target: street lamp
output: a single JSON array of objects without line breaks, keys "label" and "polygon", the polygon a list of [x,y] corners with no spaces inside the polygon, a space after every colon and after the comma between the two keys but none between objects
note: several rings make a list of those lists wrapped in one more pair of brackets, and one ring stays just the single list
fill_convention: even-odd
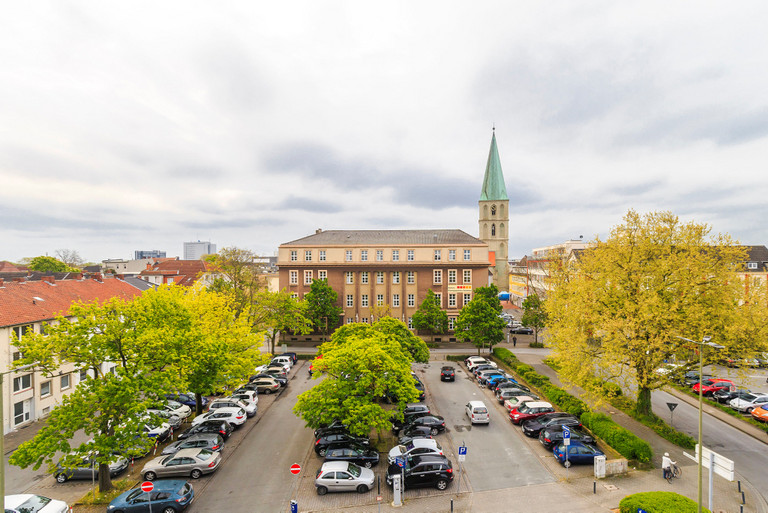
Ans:
[{"label": "street lamp", "polygon": [[702,513],[702,450],[703,446],[702,435],[703,417],[702,413],[703,409],[703,388],[702,384],[703,362],[703,350],[705,345],[717,349],[724,349],[724,346],[710,342],[711,336],[704,336],[701,342],[696,341],[683,337],[677,336],[677,338],[700,346],[699,353],[699,388],[698,411],[698,449],[697,453],[698,469],[698,493],[697,497],[698,509],[698,513]]}]

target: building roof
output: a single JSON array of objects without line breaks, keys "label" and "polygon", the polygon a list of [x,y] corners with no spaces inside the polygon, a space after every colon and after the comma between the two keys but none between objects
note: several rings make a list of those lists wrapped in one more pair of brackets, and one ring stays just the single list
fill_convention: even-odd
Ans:
[{"label": "building roof", "polygon": [[129,300],[143,293],[140,289],[120,279],[98,275],[94,278],[57,280],[51,277],[38,281],[14,281],[10,282],[0,279],[0,326],[12,326],[53,319],[60,314],[67,315],[73,302],[79,301],[90,302],[96,300],[103,302],[113,297],[118,297]]},{"label": "building roof", "polygon": [[768,270],[768,248],[764,245],[754,245],[752,246],[746,246],[747,252],[747,256],[746,263],[757,263],[757,270],[762,271]]},{"label": "building roof", "polygon": [[147,262],[147,268],[139,273],[138,277],[147,276],[173,276],[175,284],[186,286],[190,286],[204,273],[210,269],[210,265],[201,260],[182,260],[174,258],[172,259],[155,259],[154,264]]},{"label": "building roof", "polygon": [[281,246],[333,246],[356,245],[378,245],[382,246],[403,245],[426,245],[430,246],[437,245],[487,245],[483,241],[472,236],[461,230],[455,229],[436,229],[432,230],[330,230],[326,231],[318,230],[315,234],[282,244]]},{"label": "building roof", "polygon": [[480,201],[508,200],[508,197],[498,152],[494,129],[481,193]]}]

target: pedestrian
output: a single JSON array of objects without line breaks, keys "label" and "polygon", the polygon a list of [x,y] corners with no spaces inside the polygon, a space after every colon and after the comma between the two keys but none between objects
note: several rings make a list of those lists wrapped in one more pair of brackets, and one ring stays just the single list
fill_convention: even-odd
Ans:
[{"label": "pedestrian", "polygon": [[513,347],[517,347],[516,346],[517,339],[516,336],[513,336],[512,339],[513,343]]},{"label": "pedestrian", "polygon": [[676,464],[676,462],[671,460],[668,453],[666,451],[662,459],[662,463],[663,479],[669,479],[669,475],[671,474],[672,470],[672,465]]}]

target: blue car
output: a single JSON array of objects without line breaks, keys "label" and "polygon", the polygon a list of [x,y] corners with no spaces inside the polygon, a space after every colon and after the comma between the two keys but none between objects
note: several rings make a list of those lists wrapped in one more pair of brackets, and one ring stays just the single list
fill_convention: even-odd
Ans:
[{"label": "blue car", "polygon": [[123,493],[110,502],[107,513],[139,513],[150,512],[150,504],[152,513],[177,513],[186,509],[193,500],[194,496],[192,484],[184,480],[168,480],[153,480],[154,489],[149,493],[143,492],[139,487]]},{"label": "blue car", "polygon": [[[574,464],[593,464],[594,457],[604,455],[604,453],[591,444],[584,443],[572,439],[569,446],[560,443],[555,446],[553,450],[554,456],[567,468]],[[566,455],[565,451],[567,446],[568,451],[568,457],[566,462]]]},{"label": "blue car", "polygon": [[[177,394],[166,394],[165,398],[176,401],[180,403],[188,406],[194,410],[196,406],[195,394],[191,393],[181,393]],[[202,408],[204,411],[208,403],[208,399],[204,396],[202,396]]]}]

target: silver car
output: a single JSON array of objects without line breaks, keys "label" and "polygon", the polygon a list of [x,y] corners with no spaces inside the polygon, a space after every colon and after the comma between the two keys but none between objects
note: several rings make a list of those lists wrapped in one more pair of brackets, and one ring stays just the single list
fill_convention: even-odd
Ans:
[{"label": "silver car", "polygon": [[[55,479],[59,483],[63,483],[71,479],[94,479],[98,477],[99,464],[93,459],[87,456],[79,458],[75,456],[70,456],[70,458],[74,457],[74,462],[70,459],[70,463],[62,465],[61,461],[54,472]],[[129,461],[124,457],[117,455],[113,455],[109,464],[109,472],[111,477],[115,477],[127,469],[129,465]]]},{"label": "silver car", "polygon": [[161,455],[171,455],[183,449],[189,449],[202,448],[216,452],[222,450],[224,442],[221,436],[215,433],[198,433],[185,439],[174,442],[165,447],[162,451]]},{"label": "silver car", "polygon": [[333,461],[329,462],[325,462],[317,474],[315,482],[316,490],[318,495],[324,495],[329,492],[356,491],[359,493],[365,493],[369,491],[373,488],[375,477],[373,470],[361,467],[353,463],[345,461]]},{"label": "silver car", "polygon": [[214,472],[218,467],[221,461],[221,453],[203,449],[195,448],[197,449],[183,449],[172,455],[159,457],[152,460],[145,465],[141,473],[144,480],[152,481],[158,477],[179,476],[188,476],[196,480],[203,475]]}]

